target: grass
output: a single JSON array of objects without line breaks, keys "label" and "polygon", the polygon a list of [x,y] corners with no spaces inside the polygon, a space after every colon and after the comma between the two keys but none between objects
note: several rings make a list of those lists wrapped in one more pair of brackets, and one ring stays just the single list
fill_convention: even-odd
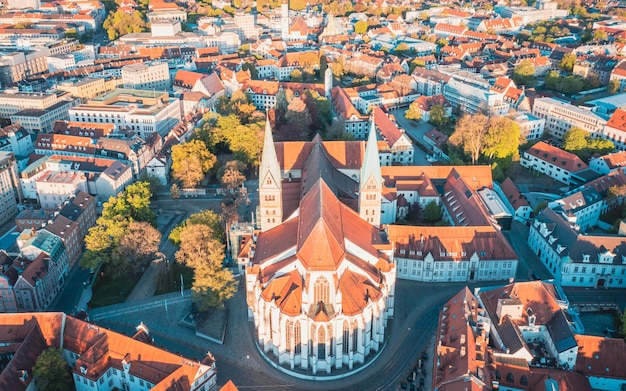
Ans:
[{"label": "grass", "polygon": [[180,289],[180,276],[183,275],[184,289],[190,289],[193,281],[193,269],[181,264],[174,262],[171,271],[163,269],[162,275],[157,277],[158,279],[156,284],[157,288],[155,295],[159,295],[176,291]]},{"label": "grass", "polygon": [[88,307],[95,308],[124,302],[142,275],[136,275],[131,274],[122,278],[113,278],[111,272],[110,274],[105,265],[102,269],[105,275],[97,277],[92,289],[93,295]]}]

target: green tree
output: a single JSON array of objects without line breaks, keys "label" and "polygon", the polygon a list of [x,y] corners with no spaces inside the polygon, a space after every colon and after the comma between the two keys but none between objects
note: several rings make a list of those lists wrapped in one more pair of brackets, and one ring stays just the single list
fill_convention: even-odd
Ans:
[{"label": "green tree", "polygon": [[518,85],[523,85],[529,87],[533,86],[536,82],[535,73],[535,67],[531,62],[527,60],[522,60],[515,68],[512,77],[513,81]]},{"label": "green tree", "polygon": [[408,109],[406,111],[404,117],[410,120],[420,121],[421,117],[421,110],[418,101],[416,100],[410,104]]},{"label": "green tree", "polygon": [[396,46],[393,51],[395,55],[401,56],[410,52],[410,48],[407,43],[403,42],[402,42]]},{"label": "green tree", "polygon": [[127,14],[126,12],[119,10],[114,12],[110,12],[107,18],[103,23],[103,27],[107,32],[109,39],[113,41],[119,37],[131,33],[136,33],[144,31],[147,29],[147,25],[142,14],[138,10],[131,14]]},{"label": "green tree", "polygon": [[618,80],[612,79],[614,80],[610,80],[608,84],[607,89],[610,94],[615,94],[619,91],[620,87],[620,83]]},{"label": "green tree", "polygon": [[292,71],[290,75],[290,80],[293,82],[302,82],[303,78],[303,74],[301,70],[297,69],[296,69]]},{"label": "green tree", "polygon": [[587,148],[588,144],[589,133],[583,129],[578,127],[573,127],[564,134],[563,139],[563,143],[562,148],[566,151],[574,153],[583,151]]},{"label": "green tree", "polygon": [[443,38],[440,38],[436,40],[436,44],[441,48],[449,45],[449,41],[448,40]]},{"label": "green tree", "polygon": [[176,246],[180,245],[180,235],[187,225],[203,225],[211,229],[213,239],[223,242],[224,238],[224,231],[222,228],[222,219],[220,215],[211,210],[203,210],[205,211],[198,212],[191,215],[185,221],[178,225],[170,232],[169,238]]},{"label": "green tree", "polygon": [[206,310],[210,308],[221,308],[226,300],[232,297],[236,291],[236,283],[232,274],[229,270],[223,268],[224,256],[224,245],[214,238],[212,229],[204,225],[196,224],[187,224],[180,234],[180,247],[175,255],[176,261],[191,267],[194,271],[194,279],[192,287],[193,299],[201,310]]},{"label": "green tree", "polygon": [[173,177],[177,180],[182,182],[183,186],[187,188],[194,187],[203,179],[208,171],[213,167],[217,160],[215,156],[206,148],[206,144],[198,140],[192,140],[182,144],[176,145],[172,147],[172,164],[171,168]]},{"label": "green tree", "polygon": [[622,336],[626,339],[626,312],[621,316],[620,321],[620,326],[619,331]]},{"label": "green tree", "polygon": [[63,391],[75,389],[73,378],[70,367],[63,358],[63,354],[62,350],[50,346],[39,355],[32,370],[34,380],[38,390],[47,391]]},{"label": "green tree", "polygon": [[597,29],[593,31],[593,40],[599,42],[606,41],[608,38],[606,31]]},{"label": "green tree", "polygon": [[483,150],[485,144],[485,140],[488,128],[488,117],[482,114],[478,113],[473,115],[465,115],[461,117],[456,126],[454,132],[449,139],[450,143],[455,146],[462,149],[464,153],[470,156],[472,164],[476,164]]},{"label": "green tree", "polygon": [[366,33],[369,27],[367,22],[362,20],[358,20],[354,25],[354,30],[356,34],[360,34],[361,35]]},{"label": "green tree", "polygon": [[429,123],[436,126],[443,126],[447,124],[449,120],[446,113],[444,106],[440,105],[435,105],[431,107]]},{"label": "green tree", "polygon": [[564,55],[559,63],[559,67],[565,71],[568,72],[572,72],[573,68],[576,63],[577,59],[576,55],[573,53],[568,53]]},{"label": "green tree", "polygon": [[523,140],[519,126],[515,121],[505,117],[491,117],[489,120],[482,153],[489,158],[490,162],[494,158],[502,159],[518,154],[519,146]]},{"label": "green tree", "polygon": [[440,206],[434,201],[430,201],[423,209],[423,216],[426,221],[431,223],[438,222],[442,220],[442,211]]},{"label": "green tree", "polygon": [[251,78],[256,80],[259,79],[258,72],[258,71],[254,64],[247,62],[246,62],[242,65],[241,69],[244,71],[249,71],[250,73]]}]

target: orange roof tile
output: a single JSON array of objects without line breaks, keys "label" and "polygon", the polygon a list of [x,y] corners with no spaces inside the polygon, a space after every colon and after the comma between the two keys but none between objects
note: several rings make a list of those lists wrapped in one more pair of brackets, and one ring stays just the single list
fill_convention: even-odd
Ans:
[{"label": "orange roof tile", "polygon": [[542,141],[529,148],[525,153],[526,153],[539,159],[560,167],[570,172],[576,172],[589,168],[579,157]]}]

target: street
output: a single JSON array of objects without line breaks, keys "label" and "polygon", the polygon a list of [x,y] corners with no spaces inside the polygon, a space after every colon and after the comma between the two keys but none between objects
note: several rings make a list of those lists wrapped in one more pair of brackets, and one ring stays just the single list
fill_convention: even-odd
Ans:
[{"label": "street", "polygon": [[432,164],[425,158],[428,154],[423,149],[423,136],[435,126],[423,121],[416,122],[411,120],[407,120],[404,115],[406,108],[390,110],[390,112],[394,117],[398,125],[405,130],[406,133],[413,142],[415,147],[414,152],[414,165],[419,166],[428,166]]}]

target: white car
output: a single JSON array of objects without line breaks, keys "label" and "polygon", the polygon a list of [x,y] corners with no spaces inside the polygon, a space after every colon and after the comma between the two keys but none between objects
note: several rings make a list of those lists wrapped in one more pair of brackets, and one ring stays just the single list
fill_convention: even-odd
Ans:
[{"label": "white car", "polygon": [[426,160],[431,163],[436,162],[439,160],[434,157],[430,155],[426,155]]}]

